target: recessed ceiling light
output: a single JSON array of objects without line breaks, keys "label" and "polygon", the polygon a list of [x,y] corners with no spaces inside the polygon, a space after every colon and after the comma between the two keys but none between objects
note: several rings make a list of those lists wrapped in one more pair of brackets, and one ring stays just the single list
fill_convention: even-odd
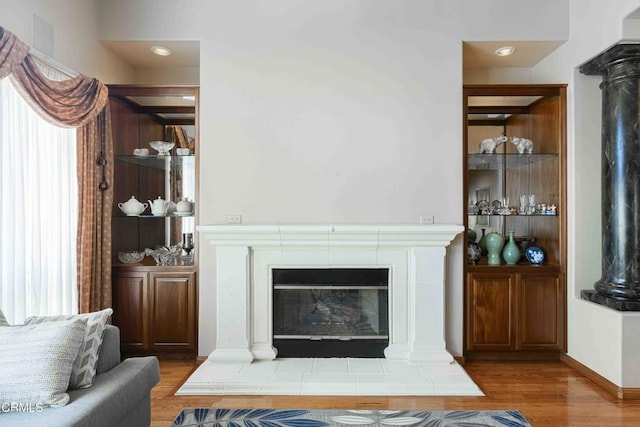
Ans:
[{"label": "recessed ceiling light", "polygon": [[505,46],[499,48],[494,51],[495,55],[500,56],[508,56],[513,54],[516,50],[516,48],[512,46]]},{"label": "recessed ceiling light", "polygon": [[150,49],[154,54],[162,56],[167,56],[171,54],[171,50],[165,47],[161,46],[151,46]]}]

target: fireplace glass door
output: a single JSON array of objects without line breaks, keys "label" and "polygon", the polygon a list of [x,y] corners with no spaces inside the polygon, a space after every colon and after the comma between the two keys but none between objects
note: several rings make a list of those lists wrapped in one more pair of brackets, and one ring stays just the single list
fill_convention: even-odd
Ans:
[{"label": "fireplace glass door", "polygon": [[335,268],[303,268],[299,269],[273,269],[273,330],[274,344],[280,357],[384,357],[383,350],[387,347],[389,330],[388,297],[389,270],[382,268],[339,269]]}]

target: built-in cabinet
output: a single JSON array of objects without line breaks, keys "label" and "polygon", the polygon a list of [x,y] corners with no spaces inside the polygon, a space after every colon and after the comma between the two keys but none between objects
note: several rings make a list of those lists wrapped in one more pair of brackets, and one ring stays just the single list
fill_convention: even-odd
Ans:
[{"label": "built-in cabinet", "polygon": [[118,265],[114,269],[113,298],[114,311],[113,321],[121,330],[121,342],[122,352],[128,354],[140,353],[145,354],[155,353],[188,355],[197,352],[196,344],[197,332],[197,298],[196,273],[193,268],[183,267],[170,269],[159,269],[154,266],[141,266],[135,267]]},{"label": "built-in cabinet", "polygon": [[[116,255],[121,251],[142,251],[175,245],[183,242],[184,233],[189,233],[197,244],[195,225],[197,209],[197,144],[195,111],[198,88],[191,86],[167,87],[169,86],[109,86],[114,151],[114,204],[112,212],[113,292],[113,322],[120,328],[122,354],[149,354],[178,357],[195,357],[197,353],[197,257],[188,257],[185,251],[170,262],[159,266],[152,256],[147,256],[138,264],[122,264]],[[128,216],[117,206],[133,197],[145,204],[160,198],[170,203],[166,214],[154,215],[149,205],[140,215]],[[167,141],[176,143],[167,155],[161,155],[148,144],[152,141]],[[191,212],[177,211],[177,203],[186,198],[195,205]],[[178,154],[177,148],[189,148],[188,152],[182,150]]]},{"label": "built-in cabinet", "polygon": [[468,323],[468,331],[466,343],[467,352],[483,351],[496,352],[533,351],[548,350],[556,352],[562,350],[564,345],[564,289],[562,275],[551,272],[531,273],[515,271],[497,272],[471,272],[467,274],[467,289],[469,301],[466,306]]},{"label": "built-in cabinet", "polygon": [[[512,231],[521,249],[522,257],[514,264],[509,264],[501,257],[500,265],[488,264],[486,252],[477,260],[466,259],[464,268],[465,329],[464,352],[465,358],[525,359],[556,358],[566,349],[566,156],[566,85],[474,85],[464,87],[464,183],[466,239],[478,242],[488,233],[497,232],[507,241]],[[546,260],[540,265],[532,265],[524,256],[525,246],[536,246],[543,250]],[[507,138],[493,152],[481,152],[480,142],[502,136]],[[533,142],[533,150],[520,153],[517,146],[510,141],[512,137],[524,138]]]}]

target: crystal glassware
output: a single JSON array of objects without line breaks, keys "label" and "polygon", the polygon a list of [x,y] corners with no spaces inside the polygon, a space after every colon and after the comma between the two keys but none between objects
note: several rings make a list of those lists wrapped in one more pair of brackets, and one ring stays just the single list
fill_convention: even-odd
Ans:
[{"label": "crystal glassware", "polygon": [[145,252],[133,251],[121,251],[117,254],[120,261],[125,264],[132,264],[141,262],[145,256]]},{"label": "crystal glassware", "polygon": [[161,141],[151,141],[149,144],[154,150],[158,151],[158,155],[161,156],[166,156],[170,155],[169,151],[175,146],[175,143],[171,142]]}]

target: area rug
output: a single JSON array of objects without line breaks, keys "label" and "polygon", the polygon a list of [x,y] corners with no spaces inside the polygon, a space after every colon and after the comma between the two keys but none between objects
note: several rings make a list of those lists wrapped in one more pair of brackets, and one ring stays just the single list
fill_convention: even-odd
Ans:
[{"label": "area rug", "polygon": [[490,411],[468,410],[440,410],[436,411],[420,410],[303,410],[291,409],[229,409],[207,408],[184,408],[174,421],[172,427],[189,427],[193,426],[212,427],[310,427],[333,426],[411,426],[422,427],[461,426],[490,426],[531,427],[531,425],[518,410],[494,410]]}]

